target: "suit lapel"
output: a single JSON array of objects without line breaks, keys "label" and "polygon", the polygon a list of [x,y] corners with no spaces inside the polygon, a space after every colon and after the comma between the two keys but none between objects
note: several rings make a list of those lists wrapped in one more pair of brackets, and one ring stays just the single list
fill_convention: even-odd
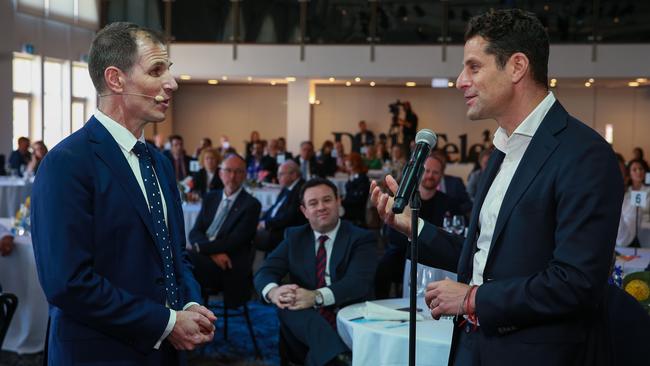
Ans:
[{"label": "suit lapel", "polygon": [[490,261],[495,246],[498,242],[497,240],[510,216],[514,207],[519,201],[541,169],[548,158],[557,147],[559,143],[554,136],[555,133],[566,126],[567,113],[557,101],[549,111],[537,130],[523,156],[508,187],[498,215],[487,259],[486,268]]},{"label": "suit lapel", "polygon": [[119,146],[102,124],[93,117],[92,117],[86,126],[90,131],[91,141],[94,142],[93,149],[95,153],[110,169],[126,192],[130,199],[129,201],[133,206],[136,211],[155,242],[155,234],[152,219],[143,194],[139,185]]},{"label": "suit lapel", "polygon": [[310,288],[314,288],[317,284],[316,279],[316,250],[314,233],[312,229],[307,225],[299,241],[298,240],[296,251],[298,255],[298,263],[302,263],[301,267],[304,269],[303,275],[306,280],[307,284]]},{"label": "suit lapel", "polygon": [[228,230],[236,222],[238,217],[243,211],[243,207],[246,201],[246,197],[248,194],[243,188],[236,200],[233,202],[221,227],[219,232],[224,232]]},{"label": "suit lapel", "polygon": [[332,251],[330,256],[329,271],[331,283],[333,283],[337,280],[336,275],[336,270],[338,266],[343,260],[348,249],[350,241],[349,234],[346,229],[348,228],[342,220],[335,240],[332,246]]}]

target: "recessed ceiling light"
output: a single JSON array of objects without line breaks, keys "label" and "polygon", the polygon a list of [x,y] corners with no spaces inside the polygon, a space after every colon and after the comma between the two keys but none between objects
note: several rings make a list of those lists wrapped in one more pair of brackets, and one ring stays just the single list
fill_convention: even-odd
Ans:
[{"label": "recessed ceiling light", "polygon": [[335,80],[335,78],[334,77],[330,77],[329,80],[330,82],[334,82]]},{"label": "recessed ceiling light", "polygon": [[359,77],[357,77],[353,80],[356,82],[360,82],[361,80],[361,78]]},{"label": "recessed ceiling light", "polygon": [[218,83],[218,80],[214,79],[210,79],[209,81],[208,79],[208,84],[215,85],[219,84]]},{"label": "recessed ceiling light", "polygon": [[415,87],[416,85],[416,83],[411,81],[410,82],[406,82],[406,86],[409,87]]},{"label": "recessed ceiling light", "polygon": [[639,82],[635,81],[630,81],[632,82],[628,82],[628,86],[633,87],[637,87],[641,84]]},{"label": "recessed ceiling light", "polygon": [[295,82],[296,80],[296,78],[294,77],[286,77],[286,81],[291,82]]},{"label": "recessed ceiling light", "polygon": [[550,80],[550,83],[555,84],[557,81],[558,80],[554,78]]},{"label": "recessed ceiling light", "polygon": [[248,76],[247,79],[248,81],[252,81],[254,79],[250,76]]},{"label": "recessed ceiling light", "polygon": [[589,78],[588,81],[590,83],[594,83],[595,81],[595,79],[593,78]]},{"label": "recessed ceiling light", "polygon": [[373,81],[371,81],[369,85],[372,87],[373,87],[377,84]]},{"label": "recessed ceiling light", "polygon": [[226,81],[227,79],[228,81],[228,77],[226,76],[222,76],[222,80]]},{"label": "recessed ceiling light", "polygon": [[350,81],[346,81],[345,85],[348,87],[351,86],[351,82]]},{"label": "recessed ceiling light", "polygon": [[180,79],[183,80],[191,80],[191,76],[189,75],[180,75]]},{"label": "recessed ceiling light", "polygon": [[276,83],[275,81],[271,81],[270,83],[273,87],[274,85],[275,87]]},{"label": "recessed ceiling light", "polygon": [[636,82],[641,83],[645,83],[649,80],[646,78],[638,78],[637,77]]},{"label": "recessed ceiling light", "polygon": [[448,87],[454,87],[454,82],[453,81],[449,81],[448,83]]},{"label": "recessed ceiling light", "polygon": [[590,87],[592,84],[589,82],[585,82],[585,87]]}]

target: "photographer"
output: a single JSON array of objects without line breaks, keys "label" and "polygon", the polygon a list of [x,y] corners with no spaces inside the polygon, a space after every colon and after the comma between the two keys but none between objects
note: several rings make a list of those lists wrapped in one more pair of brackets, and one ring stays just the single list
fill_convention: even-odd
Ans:
[{"label": "photographer", "polygon": [[409,147],[411,142],[415,140],[415,136],[417,132],[418,116],[413,112],[411,107],[410,102],[406,101],[401,104],[404,111],[404,119],[400,119],[399,123],[402,127],[403,138],[404,138],[403,142],[406,147]]}]

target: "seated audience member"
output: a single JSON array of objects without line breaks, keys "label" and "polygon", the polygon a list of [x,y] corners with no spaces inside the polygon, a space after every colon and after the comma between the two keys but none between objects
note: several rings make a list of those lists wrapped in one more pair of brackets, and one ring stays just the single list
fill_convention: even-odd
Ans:
[{"label": "seated audience member", "polygon": [[373,145],[366,145],[365,152],[363,159],[365,165],[370,169],[382,169],[383,165],[382,160],[378,158],[377,153],[377,148]]},{"label": "seated audience member", "polygon": [[347,170],[349,174],[349,179],[345,186],[346,194],[342,201],[345,212],[344,219],[350,221],[357,226],[366,227],[366,211],[367,203],[370,187],[370,182],[366,174],[368,169],[363,163],[363,161],[359,153],[353,152],[345,160]]},{"label": "seated audience member", "polygon": [[250,135],[250,137],[249,141],[246,141],[245,150],[245,158],[248,162],[249,157],[252,155],[253,151],[253,147],[256,142],[261,141],[260,135],[258,131],[252,131]]},{"label": "seated audience member", "polygon": [[26,137],[20,137],[17,142],[19,147],[9,155],[9,168],[12,175],[22,176],[23,172],[27,167],[31,160],[31,154],[29,150],[30,144],[30,140]]},{"label": "seated audience member", "polygon": [[334,176],[336,172],[337,165],[336,164],[336,158],[332,157],[332,152],[334,149],[334,144],[331,140],[326,140],[323,144],[321,148],[320,152],[317,158],[321,168],[321,173],[325,176]]},{"label": "seated audience member", "polygon": [[255,230],[261,207],[259,202],[243,189],[243,184],[246,174],[245,160],[239,155],[228,155],[224,160],[219,171],[219,175],[224,185],[223,190],[216,190],[208,193],[204,196],[201,210],[194,226],[189,235],[189,241],[194,249],[190,253],[190,258],[194,266],[194,274],[202,289],[209,288],[223,291],[239,298],[249,295],[242,284],[250,273],[251,267],[250,259]]},{"label": "seated audience member", "polygon": [[337,171],[344,172],[346,172],[345,161],[346,155],[343,143],[340,141],[336,141],[334,145],[335,146],[333,152],[332,151],[332,156],[336,159]]},{"label": "seated audience member", "polygon": [[390,160],[391,174],[399,182],[401,181],[403,169],[407,162],[406,151],[403,145],[397,144],[392,146],[391,151],[391,162]]},{"label": "seated audience member", "polygon": [[199,159],[202,150],[208,148],[212,148],[212,141],[209,137],[206,137],[202,138],[199,146],[196,150],[194,156],[195,159]]},{"label": "seated audience member", "polygon": [[228,151],[231,147],[228,136],[224,135],[223,134],[220,138],[220,144],[218,148],[217,149],[221,156],[224,156],[230,152]]},{"label": "seated audience member", "polygon": [[37,172],[39,166],[41,162],[44,158],[48,151],[48,149],[43,141],[37,141],[32,144],[33,153],[29,163],[24,173],[29,176],[35,176]]},{"label": "seated audience member", "polygon": [[391,156],[387,146],[387,142],[385,139],[381,139],[377,142],[376,146],[378,158],[383,162],[390,161]]},{"label": "seated audience member", "polygon": [[467,192],[465,185],[460,177],[453,176],[444,174],[447,161],[447,157],[445,153],[439,150],[435,150],[430,154],[437,156],[442,163],[443,174],[443,178],[440,183],[438,189],[448,195],[452,200],[454,204],[464,216],[469,217],[472,207],[472,202]]},{"label": "seated audience member", "polygon": [[[443,162],[434,155],[426,158],[419,188],[421,199],[421,208],[419,217],[437,226],[442,226],[444,217],[448,213],[453,215],[460,213],[450,197],[437,189],[443,175]],[[383,257],[380,259],[375,278],[375,296],[379,299],[389,297],[391,283],[402,283],[403,273],[408,245],[408,238],[394,229],[388,228],[388,243]]]},{"label": "seated audience member", "polygon": [[[278,140],[278,144],[277,149],[278,150],[276,160],[278,161],[278,165],[285,161],[288,160],[294,159],[293,155],[292,153],[287,151],[286,148],[286,141],[284,137],[280,137],[276,140]],[[282,160],[281,162],[279,161]]]},{"label": "seated audience member", "polygon": [[479,181],[482,174],[485,170],[491,153],[491,149],[485,149],[479,154],[478,158],[479,168],[470,173],[468,179],[467,192],[471,200],[473,201],[477,190]]},{"label": "seated audience member", "polygon": [[646,171],[649,171],[650,169],[647,162],[644,157],[644,153],[643,149],[639,147],[635,147],[633,150],[633,155],[632,160],[627,164],[629,165],[634,161],[640,161]]},{"label": "seated audience member", "polygon": [[314,177],[325,177],[321,170],[321,166],[315,156],[313,144],[311,141],[303,141],[300,146],[300,155],[294,158],[295,162],[299,165],[301,173],[303,179],[308,180]]},{"label": "seated audience member", "polygon": [[299,198],[300,190],[304,182],[301,176],[298,165],[293,160],[289,160],[280,165],[277,174],[279,184],[283,187],[276,200],[269,210],[265,212],[260,221],[257,228],[257,234],[255,242],[257,249],[266,252],[270,252],[283,240],[285,229],[289,227],[302,225],[306,223],[305,217],[299,210],[300,202]]},{"label": "seated audience member", "polygon": [[275,159],[267,155],[264,155],[264,145],[262,141],[258,140],[252,144],[251,153],[247,159],[247,171],[248,179],[260,182],[264,181],[269,182],[275,180],[275,173],[277,169],[277,164]]},{"label": "seated audience member", "polygon": [[223,189],[223,183],[220,178],[218,172],[218,167],[220,163],[220,156],[217,150],[213,148],[203,148],[199,156],[199,162],[201,169],[197,172],[193,174],[193,188],[191,192],[197,196],[194,198],[202,198],[206,193],[216,189]]},{"label": "seated audience member", "polygon": [[179,181],[183,180],[185,177],[189,175],[189,163],[191,159],[185,152],[183,138],[179,135],[171,135],[169,138],[170,150],[165,150],[163,153],[172,163],[174,169],[176,180]]},{"label": "seated audience member", "polygon": [[[629,162],[627,169],[627,174],[629,177],[629,183],[624,196],[616,244],[622,246],[637,246],[650,247],[650,243],[643,243],[635,242],[635,238],[637,225],[650,222],[650,187],[645,185],[645,176],[647,171],[645,168],[642,160],[633,160]],[[631,195],[632,191],[644,191],[647,193],[646,198],[646,203],[645,208],[638,208],[633,205]]]},{"label": "seated audience member", "polygon": [[[376,268],[375,239],[372,233],[357,227],[338,217],[340,202],[335,185],[326,179],[316,178],[305,183],[301,191],[301,210],[310,224],[287,229],[285,238],[267,258],[255,276],[255,288],[264,300],[276,305],[281,329],[293,354],[305,355],[305,365],[337,365],[345,360],[349,361],[349,350],[336,331],[336,312],[344,306],[366,300],[372,292],[372,278]],[[283,285],[279,282],[288,274],[290,283]]]},{"label": "seated audience member", "polygon": [[375,136],[373,132],[367,129],[367,123],[363,120],[358,123],[359,131],[360,132],[356,133],[353,139],[352,152],[362,153],[361,148],[367,145],[375,145]]},{"label": "seated audience member", "polygon": [[0,256],[4,257],[10,255],[14,248],[14,237],[11,233],[10,230],[1,224],[0,225]]},{"label": "seated audience member", "polygon": [[283,155],[282,160],[283,161],[280,161],[281,159],[279,155],[279,143],[277,139],[270,139],[266,147],[264,156],[273,159],[278,167],[280,165],[285,162],[284,157]]}]

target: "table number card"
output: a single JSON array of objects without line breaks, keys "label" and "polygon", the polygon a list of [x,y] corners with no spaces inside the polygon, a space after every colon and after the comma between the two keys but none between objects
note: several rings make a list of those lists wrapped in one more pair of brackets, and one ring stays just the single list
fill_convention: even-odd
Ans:
[{"label": "table number card", "polygon": [[647,192],[643,191],[631,191],[631,202],[634,207],[646,208],[647,200]]}]

